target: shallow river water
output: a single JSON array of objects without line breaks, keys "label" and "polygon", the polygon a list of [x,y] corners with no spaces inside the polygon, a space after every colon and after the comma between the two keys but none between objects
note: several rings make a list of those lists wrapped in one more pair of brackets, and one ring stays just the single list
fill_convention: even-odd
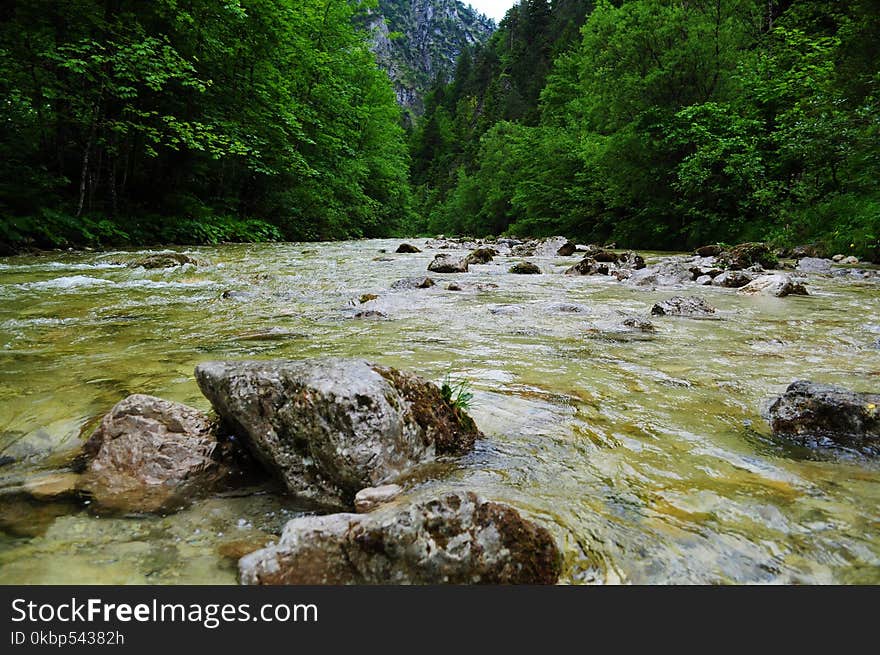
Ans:
[{"label": "shallow river water", "polygon": [[[603,277],[568,277],[560,273],[579,258],[533,258],[545,275],[509,275],[509,257],[459,275],[433,275],[438,285],[430,289],[390,290],[395,280],[423,274],[436,251],[393,256],[398,241],[361,241],[326,244],[235,245],[184,250],[201,264],[157,271],[124,266],[137,252],[63,253],[0,259],[0,463],[0,488],[12,489],[41,471],[61,465],[88,435],[96,420],[129,393],[148,393],[209,410],[192,376],[195,365],[205,360],[356,356],[412,371],[439,382],[448,374],[471,380],[476,395],[471,414],[486,435],[473,453],[410,480],[411,492],[459,486],[511,504],[551,529],[565,555],[564,583],[880,583],[880,464],[844,452],[817,456],[774,442],[760,413],[763,404],[797,378],[839,384],[858,391],[876,390],[880,381],[880,285],[810,276],[810,297],[746,297],[727,289],[690,288],[719,309],[720,320],[656,319],[653,339],[621,340],[600,330],[622,312],[647,316],[653,304],[683,290],[638,288]],[[83,504],[23,504],[0,492],[0,583],[235,583],[235,554],[241,544],[271,538],[302,507],[273,493],[217,495],[172,516],[99,517]],[[366,308],[383,312],[386,318],[354,318]],[[361,294],[377,294],[379,299],[358,306]],[[453,278],[466,289],[457,292],[444,289]]]}]

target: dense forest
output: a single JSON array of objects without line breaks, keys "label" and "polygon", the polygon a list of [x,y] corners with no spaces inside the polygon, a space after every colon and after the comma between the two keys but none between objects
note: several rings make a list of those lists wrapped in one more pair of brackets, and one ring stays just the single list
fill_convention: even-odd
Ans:
[{"label": "dense forest", "polygon": [[710,242],[767,239],[782,244],[817,242],[828,249],[877,258],[880,227],[880,5],[873,0],[794,2],[782,0],[634,0],[621,2],[570,0],[523,0],[509,12],[486,48],[461,58],[454,83],[437,86],[428,99],[426,117],[412,138],[413,173],[425,231],[483,235],[509,233],[540,236],[557,233],[637,247],[679,249]]},{"label": "dense forest", "polygon": [[453,81],[438,80],[425,101],[425,115],[406,136],[387,75],[377,67],[364,25],[376,2],[343,0],[155,0],[31,0],[5,3],[0,12],[0,82],[4,98],[0,142],[0,240],[7,248],[143,242],[209,243],[226,240],[323,239],[422,233],[541,236],[556,234],[641,248],[679,249],[716,241],[769,240],[780,245],[815,242],[833,251],[880,258],[880,5],[873,0],[793,2],[789,0],[522,0],[510,10],[488,43],[461,54]]},{"label": "dense forest", "polygon": [[121,242],[213,243],[223,240],[326,239],[387,234],[408,220],[411,209],[405,136],[387,75],[376,67],[366,32],[355,27],[360,14],[376,4],[343,0],[150,0],[11,0],[0,7],[0,76],[3,130],[0,140],[0,243],[43,247]]}]

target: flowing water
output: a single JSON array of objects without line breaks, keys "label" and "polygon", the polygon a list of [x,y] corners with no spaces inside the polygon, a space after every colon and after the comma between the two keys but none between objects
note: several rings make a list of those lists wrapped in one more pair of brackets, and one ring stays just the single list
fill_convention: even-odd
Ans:
[{"label": "flowing water", "polygon": [[[550,528],[565,554],[564,583],[880,583],[880,464],[848,452],[815,455],[774,442],[760,413],[763,404],[797,378],[839,384],[858,391],[877,390],[880,373],[880,285],[812,276],[809,297],[746,297],[726,289],[692,288],[720,310],[718,321],[657,318],[654,338],[629,340],[601,330],[623,313],[647,316],[653,303],[682,290],[635,288],[604,277],[570,277],[559,274],[577,258],[534,259],[545,275],[508,275],[510,259],[502,257],[465,275],[432,275],[439,284],[431,289],[390,290],[395,280],[423,274],[434,253],[389,256],[399,242],[364,241],[327,244],[236,245],[186,250],[200,265],[153,271],[123,264],[147,252],[57,253],[0,260],[0,447],[2,484],[8,487],[66,461],[100,417],[128,393],[143,392],[209,409],[194,380],[193,367],[206,360],[360,356],[441,381],[448,373],[471,380],[476,395],[471,413],[487,436],[472,454],[409,481],[414,491],[454,486],[509,503]],[[234,583],[239,544],[269,539],[302,507],[262,489],[254,494],[217,495],[172,516],[99,517],[84,503],[43,504],[0,495],[0,583]],[[355,318],[356,311],[379,310],[385,317]],[[359,306],[361,294],[377,294],[380,298]],[[454,278],[465,290],[444,289]]]}]

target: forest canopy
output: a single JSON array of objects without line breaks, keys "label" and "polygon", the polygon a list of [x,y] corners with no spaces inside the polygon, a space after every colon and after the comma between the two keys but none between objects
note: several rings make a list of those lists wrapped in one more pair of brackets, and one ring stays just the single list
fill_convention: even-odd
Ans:
[{"label": "forest canopy", "polygon": [[455,82],[434,87],[423,122],[412,138],[413,172],[425,232],[544,235],[560,233],[589,240],[660,249],[684,249],[705,243],[765,239],[791,244],[815,241],[832,250],[879,257],[880,209],[880,5],[871,0],[796,2],[777,0],[634,0],[623,2],[571,0],[523,0],[510,11],[487,47],[462,59]]},{"label": "forest canopy", "polygon": [[127,241],[136,242],[212,243],[224,240],[323,239],[384,235],[397,228],[410,212],[407,149],[388,75],[376,67],[366,32],[355,27],[357,15],[376,3],[341,0],[160,0],[12,0],[0,8],[0,73],[3,131],[0,140],[0,242],[46,247]]},{"label": "forest canopy", "polygon": [[3,131],[0,137],[0,242],[7,248],[136,243],[338,239],[406,234],[551,235],[654,249],[684,249],[710,242],[766,240],[782,245],[816,243],[826,249],[880,259],[880,6],[874,0],[793,2],[789,0],[519,0],[487,43],[462,53],[451,83],[441,74],[425,101],[426,113],[406,134],[387,74],[377,66],[366,27],[375,0],[155,0],[32,0],[6,2],[0,10],[0,73]]}]

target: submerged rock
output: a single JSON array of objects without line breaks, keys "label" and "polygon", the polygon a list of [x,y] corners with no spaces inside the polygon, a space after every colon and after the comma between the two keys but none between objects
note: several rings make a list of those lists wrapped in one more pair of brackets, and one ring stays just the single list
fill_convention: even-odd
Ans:
[{"label": "submerged rock", "polygon": [[438,254],[428,267],[428,271],[439,273],[463,273],[468,272],[468,262],[466,258],[459,259],[449,254]]},{"label": "submerged rock", "polygon": [[411,244],[407,243],[403,243],[394,251],[399,254],[414,254],[423,252],[419,248]]},{"label": "submerged rock", "polygon": [[716,309],[707,303],[704,299],[694,296],[685,297],[681,296],[675,296],[671,298],[657,303],[652,307],[651,314],[657,316],[676,316],[694,318],[712,317],[716,314]]},{"label": "submerged rock", "polygon": [[612,319],[595,322],[588,326],[585,334],[587,338],[626,342],[648,340],[653,338],[656,332],[656,328],[650,320],[637,316],[625,316],[616,320]]},{"label": "submerged rock", "polygon": [[745,286],[739,289],[738,293],[749,295],[766,295],[778,297],[784,297],[790,295],[809,295],[803,284],[792,280],[791,276],[784,274],[762,275]]},{"label": "submerged rock", "polygon": [[584,313],[589,311],[585,306],[579,304],[564,302],[554,302],[546,306],[546,311],[550,312],[569,313]]},{"label": "submerged rock", "polygon": [[103,419],[84,447],[85,469],[77,485],[80,491],[90,496],[96,508],[129,512],[157,512],[180,508],[195,496],[213,490],[236,475],[234,467],[227,463],[228,457],[215,435],[214,424],[206,414],[185,405],[150,396],[137,394],[120,401]]},{"label": "submerged rock", "polygon": [[78,488],[81,476],[72,472],[57,472],[30,478],[23,484],[23,491],[36,500],[52,500],[73,497],[78,494]]},{"label": "submerged rock", "polygon": [[435,286],[433,278],[422,276],[420,277],[404,278],[393,283],[391,287],[394,290],[421,289],[426,289]]},{"label": "submerged rock", "polygon": [[210,362],[196,367],[196,381],[227,427],[246,444],[260,462],[283,481],[291,493],[325,506],[351,508],[355,494],[363,488],[376,487],[440,455],[467,453],[481,434],[470,417],[448,403],[437,386],[420,377],[357,359],[330,358],[295,361]]},{"label": "submerged rock", "polygon": [[519,262],[511,267],[508,271],[512,274],[541,274],[542,272],[538,266],[530,262]]},{"label": "submerged rock", "polygon": [[339,514],[298,518],[288,523],[278,544],[250,554],[239,561],[240,580],[244,584],[497,584],[554,584],[562,570],[560,553],[550,533],[544,528],[522,518],[518,512],[507,505],[483,500],[472,492],[452,492],[433,499],[401,506],[395,505],[380,508],[368,514]]},{"label": "submerged rock", "polygon": [[796,381],[788,387],[785,393],[769,406],[767,417],[774,436],[788,439],[809,447],[825,447],[832,445],[856,448],[871,454],[880,454],[880,393],[856,393],[842,388],[805,381]]}]

